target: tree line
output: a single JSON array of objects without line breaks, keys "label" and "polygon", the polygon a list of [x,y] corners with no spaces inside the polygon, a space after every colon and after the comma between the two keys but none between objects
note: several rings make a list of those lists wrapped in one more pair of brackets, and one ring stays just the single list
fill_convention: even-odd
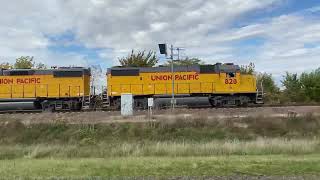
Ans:
[{"label": "tree line", "polygon": [[22,56],[18,58],[17,58],[15,62],[15,63],[12,64],[8,62],[3,62],[0,64],[0,68],[5,69],[46,69],[47,67],[46,65],[40,62],[38,62],[34,61],[34,57],[26,56]]},{"label": "tree line", "polygon": [[[265,102],[269,104],[277,104],[300,103],[320,103],[320,67],[317,69],[310,72],[305,72],[299,75],[296,73],[286,73],[283,77],[281,81],[281,88],[277,86],[272,74],[256,72],[254,63],[250,63],[249,65],[241,66],[240,71],[246,74],[255,74],[257,78],[257,85],[259,89],[264,91],[265,96]],[[133,49],[129,55],[118,59],[121,67],[152,67],[158,64],[159,60],[154,51],[137,51],[137,53]],[[32,57],[28,56],[23,56],[18,58],[17,58],[14,64],[12,64],[5,62],[0,64],[0,68],[9,69],[13,68],[18,69],[45,69],[48,67],[42,63],[36,63]],[[197,58],[187,58],[189,57],[183,59],[174,61],[174,65],[195,65],[204,64],[204,62]],[[161,66],[170,66],[172,62],[168,61]]]},{"label": "tree line", "polygon": [[272,74],[256,72],[254,64],[250,63],[249,65],[245,66],[241,66],[241,72],[249,74],[256,74],[257,78],[257,84],[259,88],[264,90],[265,96],[265,101],[270,104],[274,104],[303,103],[320,103],[320,67],[310,72],[305,72],[301,74],[293,73],[286,72],[286,73],[282,78],[281,82],[282,90],[277,86],[272,75]]}]

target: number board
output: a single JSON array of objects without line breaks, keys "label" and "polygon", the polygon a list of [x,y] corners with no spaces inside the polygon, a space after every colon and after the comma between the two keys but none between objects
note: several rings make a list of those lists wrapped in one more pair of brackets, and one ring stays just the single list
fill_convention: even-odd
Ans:
[{"label": "number board", "polygon": [[237,84],[238,83],[237,79],[233,79],[231,78],[229,79],[225,79],[225,84]]}]

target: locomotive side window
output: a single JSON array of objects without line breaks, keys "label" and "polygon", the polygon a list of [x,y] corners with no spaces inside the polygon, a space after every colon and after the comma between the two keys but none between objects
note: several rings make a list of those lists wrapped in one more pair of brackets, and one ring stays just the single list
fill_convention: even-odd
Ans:
[{"label": "locomotive side window", "polygon": [[20,76],[33,75],[34,73],[34,71],[27,70],[25,71],[11,71],[4,73],[4,75],[15,76]]},{"label": "locomotive side window", "polygon": [[236,77],[236,73],[232,72],[230,73],[228,73],[228,77],[231,78],[235,78]]},{"label": "locomotive side window", "polygon": [[215,66],[213,65],[201,65],[200,68],[200,73],[203,74],[211,74],[216,73]]},{"label": "locomotive side window", "polygon": [[226,75],[225,84],[229,84],[229,85],[233,84],[237,84],[238,82],[238,80],[236,78],[236,73],[234,72],[228,72],[230,73],[226,73]]},{"label": "locomotive side window", "polygon": [[54,71],[53,73],[54,77],[82,77],[83,73],[82,71]]},{"label": "locomotive side window", "polygon": [[113,69],[115,70],[111,70],[111,75],[114,76],[139,76],[139,69],[122,69],[124,70],[120,69]]}]

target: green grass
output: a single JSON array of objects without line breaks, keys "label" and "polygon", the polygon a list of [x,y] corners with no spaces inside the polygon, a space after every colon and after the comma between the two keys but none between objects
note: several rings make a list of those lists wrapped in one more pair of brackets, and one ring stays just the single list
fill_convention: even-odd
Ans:
[{"label": "green grass", "polygon": [[38,160],[30,159],[0,160],[0,173],[2,177],[48,177],[52,176],[67,177],[92,177],[96,176],[103,177],[134,177],[149,176],[163,177],[186,176],[219,176],[242,175],[270,175],[275,176],[320,175],[320,155],[296,156],[276,155],[278,156],[230,156],[208,157],[199,157],[169,158],[165,157],[159,158],[155,157],[133,158],[119,158],[97,159],[42,159]]},{"label": "green grass", "polygon": [[147,123],[97,124],[93,125],[77,124],[72,125],[63,123],[23,125],[19,120],[0,119],[0,176],[12,178],[16,176],[42,177],[53,176],[61,177],[126,176],[161,176],[165,177],[180,176],[224,176],[241,174],[248,175],[282,175],[286,176],[299,175],[320,175],[320,118],[309,115],[305,117],[291,118],[253,118],[218,120],[210,120],[205,118],[189,120],[179,119],[164,120],[156,123]]},{"label": "green grass", "polygon": [[84,146],[80,145],[53,145],[47,144],[25,145],[5,145],[0,146],[0,159],[35,158],[33,159],[48,158],[99,158],[122,157],[200,157],[207,156],[230,155],[276,155],[280,154],[295,155],[303,155],[320,153],[320,141],[316,139],[311,140],[305,139],[298,140],[272,139],[261,139],[263,138],[251,141],[240,141],[236,140],[203,142],[120,142],[109,144],[105,144],[88,145]]},{"label": "green grass", "polygon": [[27,126],[16,120],[0,120],[0,145],[19,144],[25,144],[29,145],[36,144],[70,144],[89,145],[102,143],[111,144],[117,142],[183,142],[187,141],[202,142],[210,142],[214,140],[254,140],[261,137],[270,138],[301,139],[308,139],[316,137],[320,138],[320,117],[306,116],[307,117],[289,118],[270,118],[258,117],[254,118],[217,120],[199,119],[177,119],[165,120],[151,124],[147,123],[101,124],[90,125],[80,124],[65,124],[60,122],[51,124],[35,124]]}]

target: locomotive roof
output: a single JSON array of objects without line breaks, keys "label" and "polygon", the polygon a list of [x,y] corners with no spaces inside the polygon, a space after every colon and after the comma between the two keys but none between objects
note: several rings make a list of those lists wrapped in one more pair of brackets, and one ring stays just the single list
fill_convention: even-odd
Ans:
[{"label": "locomotive roof", "polygon": [[59,73],[67,72],[71,73],[74,72],[79,74],[80,73],[83,75],[90,75],[90,69],[86,68],[78,67],[72,68],[74,67],[69,68],[70,67],[66,68],[48,69],[0,69],[0,76],[20,75],[49,75]]},{"label": "locomotive roof", "polygon": [[[216,73],[225,72],[227,73],[232,72],[236,72],[240,71],[240,67],[231,63],[224,64],[218,63],[214,65],[200,65],[180,66],[175,66],[174,69],[175,72],[189,72],[208,73]],[[163,67],[116,67],[110,68],[107,70],[107,74],[113,73],[111,72],[113,71],[134,71],[151,73],[154,72],[171,72],[171,68],[170,66],[167,66]]]}]

